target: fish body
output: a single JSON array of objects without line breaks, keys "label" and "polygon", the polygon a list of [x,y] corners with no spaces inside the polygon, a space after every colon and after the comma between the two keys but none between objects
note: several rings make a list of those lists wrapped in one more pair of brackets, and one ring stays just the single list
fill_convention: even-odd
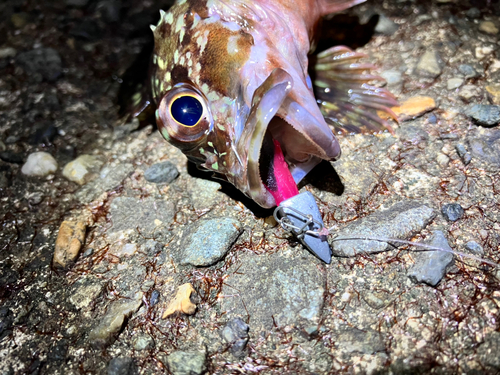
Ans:
[{"label": "fish body", "polygon": [[[166,12],[161,11],[161,18],[157,26],[152,26],[155,40],[155,48],[152,56],[150,80],[153,99],[157,106],[156,115],[157,124],[163,137],[183,151],[190,160],[226,179],[263,207],[272,207],[288,197],[279,192],[290,190],[289,185],[297,182],[321,160],[336,160],[340,155],[340,146],[331,129],[344,127],[378,129],[386,124],[371,112],[382,109],[390,112],[387,107],[395,103],[394,98],[386,91],[367,85],[368,81],[375,79],[369,72],[372,66],[358,62],[362,55],[343,47],[335,47],[318,55],[315,66],[317,70],[314,85],[309,75],[309,56],[318,24],[324,15],[345,9],[365,0],[179,0]],[[286,160],[280,164],[275,160]]]}]

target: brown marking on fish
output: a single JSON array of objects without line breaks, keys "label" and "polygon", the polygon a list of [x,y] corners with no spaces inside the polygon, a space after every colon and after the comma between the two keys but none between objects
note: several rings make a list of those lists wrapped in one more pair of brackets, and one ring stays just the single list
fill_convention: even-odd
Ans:
[{"label": "brown marking on fish", "polygon": [[[224,96],[230,96],[236,89],[238,82],[235,72],[239,70],[249,58],[250,53],[250,49],[253,45],[253,37],[249,34],[243,31],[232,31],[218,24],[213,24],[209,33],[207,44],[200,61],[202,68],[201,82],[208,84],[211,88]],[[228,51],[228,45],[231,37],[237,37],[237,52],[231,54]]]}]

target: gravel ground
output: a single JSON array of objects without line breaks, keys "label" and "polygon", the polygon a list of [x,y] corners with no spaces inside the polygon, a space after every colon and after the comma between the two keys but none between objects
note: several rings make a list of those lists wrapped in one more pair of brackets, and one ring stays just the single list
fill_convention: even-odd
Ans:
[{"label": "gravel ground", "polygon": [[330,20],[325,30],[330,42],[344,43],[367,54],[402,105],[396,110],[402,120],[392,134],[341,136],[343,156],[338,162],[321,164],[299,187],[314,194],[331,234],[329,239],[335,256],[327,266],[308,253],[274,222],[271,211],[260,209],[234,189],[189,166],[184,156],[161,138],[147,119],[124,122],[118,106],[128,100],[147,72],[148,47],[152,40],[149,24],[158,22],[158,9],[168,7],[168,1],[96,0],[62,0],[47,2],[4,0],[0,5],[0,263],[0,374],[97,374],[306,373],[440,373],[500,373],[500,269],[471,258],[392,243],[346,238],[371,236],[415,241],[499,262],[500,224],[500,55],[499,50],[500,2],[455,0],[368,2]]}]

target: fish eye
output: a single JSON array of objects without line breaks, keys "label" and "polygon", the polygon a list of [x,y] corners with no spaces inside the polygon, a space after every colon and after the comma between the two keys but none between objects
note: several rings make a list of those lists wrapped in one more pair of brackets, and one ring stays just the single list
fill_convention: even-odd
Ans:
[{"label": "fish eye", "polygon": [[213,122],[207,99],[196,86],[190,83],[182,83],[175,86],[165,94],[159,103],[156,115],[157,124],[160,131],[164,138],[178,146],[182,144],[187,147],[189,143],[196,142],[201,142],[204,137],[206,137],[212,127]]},{"label": "fish eye", "polygon": [[197,98],[193,96],[188,94],[183,95],[178,97],[171,103],[170,107],[170,111],[172,118],[182,126],[192,127],[198,125],[202,117],[204,111],[201,102]]}]

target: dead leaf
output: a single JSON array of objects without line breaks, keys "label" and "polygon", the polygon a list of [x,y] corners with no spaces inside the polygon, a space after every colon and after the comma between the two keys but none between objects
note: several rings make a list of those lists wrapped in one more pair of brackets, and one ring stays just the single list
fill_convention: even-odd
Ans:
[{"label": "dead leaf", "polygon": [[190,297],[191,293],[195,291],[193,287],[189,282],[180,286],[175,297],[169,304],[162,317],[164,319],[176,313],[182,313],[190,315],[194,314],[196,309],[196,305],[191,302]]}]

